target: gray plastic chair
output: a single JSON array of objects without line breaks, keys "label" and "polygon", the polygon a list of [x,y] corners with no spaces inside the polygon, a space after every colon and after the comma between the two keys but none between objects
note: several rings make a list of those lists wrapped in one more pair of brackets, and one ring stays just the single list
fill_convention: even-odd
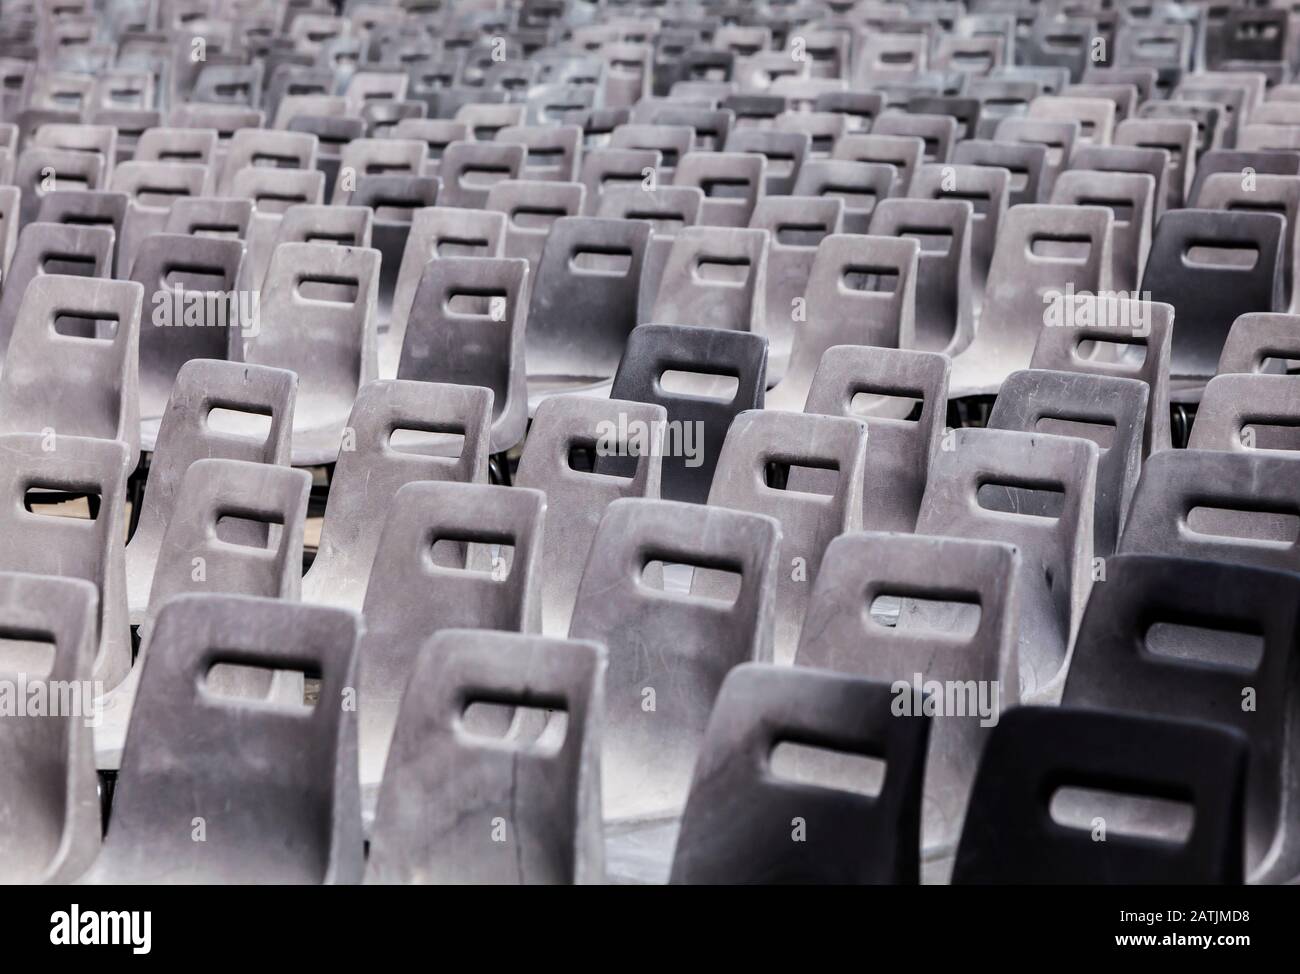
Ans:
[{"label": "gray plastic chair", "polygon": [[[960,701],[958,713],[938,709],[931,726],[922,815],[922,869],[929,879],[945,880],[956,846],[979,759],[991,729],[1004,711],[1018,703],[1019,554],[1013,546],[996,542],[865,532],[837,537],[827,548],[823,569],[814,588],[794,665],[854,675],[899,689],[932,682],[974,690]],[[884,600],[900,602],[895,620],[872,609]]]},{"label": "gray plastic chair", "polygon": [[104,190],[57,190],[47,193],[42,197],[36,219],[38,223],[70,224],[80,226],[103,226],[112,229],[119,239],[129,200],[125,193],[117,193]]},{"label": "gray plastic chair", "polygon": [[545,244],[559,219],[581,215],[585,191],[581,183],[510,180],[504,180],[494,184],[488,194],[485,209],[503,212],[507,218],[504,253],[507,258],[528,260],[531,277],[535,280]]},{"label": "gray plastic chair", "polygon": [[[918,880],[923,776],[930,720],[924,715],[901,720],[892,715],[893,692],[885,685],[854,677],[801,668],[789,669],[753,663],[735,667],[720,691],[700,755],[674,854],[671,877],[672,884],[831,883],[915,884]],[[816,756],[872,757],[886,765],[883,783],[874,796],[861,793],[870,783],[861,773],[850,780],[851,790],[827,787],[805,777],[808,760],[796,750],[788,761],[776,757],[782,743],[817,749]]]},{"label": "gray plastic chair", "polygon": [[1295,456],[1254,450],[1239,452],[1199,450],[1166,450],[1148,459],[1133,498],[1118,549],[1119,553],[1159,554],[1295,572],[1300,564],[1300,546],[1292,521],[1300,509]]},{"label": "gray plastic chair", "polygon": [[198,197],[178,200],[173,204],[163,233],[208,237],[246,239],[253,214],[252,200],[214,197]]},{"label": "gray plastic chair", "polygon": [[1030,368],[1133,378],[1143,380],[1149,388],[1147,413],[1143,427],[1143,458],[1159,450],[1170,449],[1169,361],[1174,308],[1166,304],[1109,297],[1098,298],[1077,295],[1066,303],[1063,317],[1057,326],[1042,328],[1031,361]]},{"label": "gray plastic chair", "polygon": [[[116,790],[112,827],[99,857],[82,882],[93,884],[156,883],[355,883],[360,881],[365,860],[357,795],[357,709],[340,704],[357,685],[359,617],[343,610],[242,596],[190,594],[173,599],[159,614],[141,680]],[[318,703],[270,703],[259,696],[251,700],[238,684],[216,689],[212,673],[220,664],[312,676],[320,681]]]},{"label": "gray plastic chair", "polygon": [[[742,662],[771,660],[780,528],[772,518],[714,507],[630,498],[611,502],[600,524],[579,592],[568,636],[605,643],[609,651],[602,770],[607,865],[612,875],[666,877],[671,845],[671,822],[684,807],[694,765],[717,694],[728,671]],[[659,562],[733,574],[733,596],[723,601],[667,587],[649,567]],[[638,833],[650,840],[648,849],[631,837]],[[643,834],[648,825],[660,826],[652,837]]]},{"label": "gray plastic chair", "polygon": [[[661,492],[666,499],[703,503],[707,499],[724,439],[736,415],[744,410],[762,408],[765,384],[767,341],[750,333],[688,326],[642,325],[632,330],[611,389],[610,398],[660,404],[667,410],[667,418],[678,439],[676,449],[666,451],[662,465]],[[624,458],[596,458],[596,472],[618,474],[627,468]],[[734,393],[722,388],[726,379],[735,380]],[[674,372],[683,382],[665,384],[665,379]]]},{"label": "gray plastic chair", "polygon": [[397,378],[486,387],[494,393],[490,453],[496,454],[509,450],[523,440],[527,422],[527,390],[524,360],[524,334],[529,298],[528,261],[477,257],[448,257],[429,261],[425,266],[407,324]]},{"label": "gray plastic chair", "polygon": [[799,306],[807,304],[807,286],[819,245],[826,236],[840,232],[844,211],[843,200],[832,197],[767,196],[758,202],[750,222],[750,229],[766,230],[770,236],[766,271],[765,320],[762,332],[769,340],[769,377],[776,382],[784,375],[793,344]]},{"label": "gray plastic chair", "polygon": [[[308,243],[287,243],[277,248],[267,273],[256,326],[245,342],[245,362],[293,370],[299,375],[299,391],[294,420],[293,466],[313,466],[332,463],[337,459],[341,435],[359,389],[376,376],[377,364],[375,307],[381,257],[377,250]],[[304,286],[333,286],[348,284],[352,300],[340,302],[333,293],[317,298],[317,292],[304,293]]]},{"label": "gray plastic chair", "polygon": [[132,625],[143,621],[165,532],[175,510],[181,482],[188,468],[199,459],[216,458],[281,465],[289,463],[297,376],[285,370],[225,361],[191,359],[181,365],[154,441],[148,444],[153,453],[135,530],[125,551],[127,597]]},{"label": "gray plastic chair", "polygon": [[1153,300],[1165,301],[1174,306],[1177,323],[1171,347],[1171,396],[1177,401],[1195,400],[1206,379],[1214,373],[1229,328],[1239,315],[1247,312],[1284,310],[1283,271],[1285,218],[1276,212],[1181,210],[1167,212],[1158,224],[1141,285]]},{"label": "gray plastic chair", "polygon": [[[138,349],[143,288],[137,283],[45,274],[34,278],[26,287],[0,379],[0,433],[33,432],[49,437],[68,436],[114,439],[126,444],[132,471],[138,461],[140,449],[138,406]],[[96,335],[91,337],[69,336],[58,331],[61,318],[94,321]],[[58,375],[51,375],[50,365],[59,362]]]},{"label": "gray plastic chair", "polygon": [[367,631],[361,656],[360,711],[360,764],[364,806],[368,812],[374,805],[402,699],[429,638],[443,629],[492,629],[536,634],[540,627],[540,581],[545,495],[530,489],[449,482],[406,483],[392,498],[367,588],[364,609]]},{"label": "gray plastic chair", "polygon": [[245,317],[251,318],[254,308],[240,301],[241,270],[245,249],[243,241],[156,233],[141,241],[130,278],[141,286],[149,310],[148,325],[140,329],[139,354],[139,415],[145,423],[161,418],[181,366],[190,359],[241,359],[243,352]]},{"label": "gray plastic chair", "polygon": [[408,321],[425,265],[431,260],[443,257],[504,257],[506,218],[504,213],[448,207],[424,207],[414,212],[396,280],[390,318],[386,330],[381,330],[379,345],[379,373],[382,378],[395,377]]},{"label": "gray plastic chair", "polygon": [[[539,489],[547,496],[547,531],[542,559],[546,569],[542,577],[542,631],[548,635],[567,635],[580,582],[601,517],[610,503],[623,497],[659,498],[660,470],[666,432],[666,410],[660,405],[625,401],[568,396],[546,400],[537,409],[514,481],[518,486]],[[595,456],[629,456],[630,477],[574,469],[570,455],[575,448],[593,449]]]},{"label": "gray plastic chair", "polygon": [[1216,374],[1247,373],[1281,371],[1284,367],[1280,362],[1270,365],[1269,360],[1300,358],[1300,316],[1281,313],[1250,313],[1239,316],[1233,323],[1226,338]]},{"label": "gray plastic chair", "polygon": [[35,220],[45,194],[60,189],[101,190],[106,180],[106,161],[101,153],[34,146],[23,150],[17,157],[14,166],[13,183],[21,189],[23,195],[20,211],[21,224],[25,227]]},{"label": "gray plastic chair", "polygon": [[[4,795],[4,827],[0,829],[0,867],[7,883],[66,883],[78,877],[93,860],[100,847],[101,817],[90,732],[96,713],[91,680],[97,641],[98,591],[88,580],[0,571],[0,636],[6,643],[0,666],[8,681],[25,681],[26,694],[35,689],[60,697],[58,710],[40,719],[16,719],[12,714],[0,724],[0,790]],[[22,650],[33,638],[52,647],[52,658],[47,669],[40,657]]]},{"label": "gray plastic chair", "polygon": [[1157,186],[1149,174],[1093,171],[1073,168],[1060,173],[1050,197],[1052,205],[1105,206],[1112,210],[1110,283],[1114,290],[1136,297],[1139,279],[1146,262],[1150,246],[1153,202]]},{"label": "gray plastic chair", "polygon": [[[1242,736],[1221,724],[1197,723],[1071,707],[1024,707],[1013,709],[992,733],[976,781],[952,879],[959,885],[1027,884],[1239,884],[1242,880],[1242,834],[1247,748]],[[1193,819],[1187,834],[1151,834],[1150,823],[1136,823],[1127,830],[1119,816],[1145,798],[1181,803]]]},{"label": "gray plastic chair", "polygon": [[[753,410],[737,415],[726,436],[709,496],[709,505],[773,516],[781,525],[774,639],[776,663],[788,663],[793,659],[809,598],[828,543],[842,533],[860,530],[867,428],[859,418]],[[726,581],[712,574],[695,580],[692,591],[708,597],[725,598]],[[787,475],[784,488],[769,483],[771,464],[786,467]]]},{"label": "gray plastic chair", "polygon": [[1011,173],[995,167],[958,164],[943,165],[927,164],[919,169],[913,179],[911,197],[921,199],[968,201],[972,207],[970,226],[971,300],[975,309],[982,307],[989,270],[1000,226],[1006,214],[1011,192]]},{"label": "gray plastic chair", "polygon": [[[359,389],[332,479],[317,554],[302,582],[303,600],[358,610],[364,605],[367,587],[385,522],[397,491],[408,482],[442,480],[483,483],[487,480],[489,426],[492,408],[492,391],[478,387],[379,379]],[[422,447],[438,444],[447,455],[430,455]],[[459,449],[449,440],[461,436]]]},{"label": "gray plastic chair", "polygon": [[1011,207],[1002,226],[993,259],[979,328],[971,345],[954,358],[950,394],[954,398],[995,393],[1008,374],[1029,365],[1036,342],[1055,309],[1063,312],[1068,295],[1083,293],[1097,294],[1109,289],[1110,243],[1113,214],[1108,208],[1091,206],[1025,206]]},{"label": "gray plastic chair", "polygon": [[765,231],[718,227],[693,226],[684,228],[675,236],[653,307],[652,318],[654,322],[761,332],[765,316],[766,262],[770,236]]},{"label": "gray plastic chair", "polygon": [[[1143,445],[1143,431],[1148,408],[1149,386],[1136,378],[1031,369],[1013,373],[1004,383],[988,419],[988,428],[1060,433],[1090,439],[1099,447],[1093,521],[1093,555],[1105,558],[1114,552],[1140,471]],[[1024,497],[1023,512],[1032,513],[1031,501]]]},{"label": "gray plastic chair", "polygon": [[541,255],[530,304],[525,342],[531,395],[587,387],[611,380],[636,321],[643,269],[653,230],[642,221],[563,216],[552,223]]},{"label": "gray plastic chair", "polygon": [[[936,353],[853,345],[832,347],[826,350],[810,385],[804,412],[865,419],[868,427],[868,446],[862,491],[862,528],[869,530],[911,532],[914,528],[932,461],[940,447],[947,411],[948,358]],[[864,415],[857,403],[871,404],[874,397],[905,398],[908,415]],[[912,400],[919,401],[919,414],[912,420]]]},{"label": "gray plastic chair", "polygon": [[[0,435],[0,483],[6,500],[0,510],[0,533],[7,541],[0,549],[0,570],[85,579],[95,585],[99,598],[92,679],[101,682],[105,691],[111,690],[125,677],[131,665],[131,645],[127,619],[123,556],[125,489],[129,472],[127,447],[120,441],[69,436],[48,437],[37,433]],[[39,491],[70,492],[99,496],[92,521],[27,509],[29,502],[40,504]]]},{"label": "gray plastic chair", "polygon": [[[1027,702],[1056,700],[1069,665],[1070,652],[1094,571],[1092,552],[1094,498],[1098,450],[1094,442],[1076,437],[987,429],[959,429],[953,434],[952,449],[941,449],[934,460],[916,527],[917,534],[999,541],[1016,545],[1021,552],[1019,649],[1021,698]],[[1051,491],[1060,495],[1053,518],[1041,517],[1041,511],[1050,508],[1031,491]]]},{"label": "gray plastic chair", "polygon": [[311,483],[309,472],[281,465],[222,458],[197,459],[186,469],[175,495],[173,513],[165,528],[141,632],[142,655],[147,654],[158,613],[169,600],[184,594],[201,592],[255,596],[296,603],[299,599],[304,526]]},{"label": "gray plastic chair", "polygon": [[796,331],[788,369],[783,379],[768,392],[766,408],[802,411],[815,373],[829,347],[846,344],[904,348],[914,345],[916,283],[920,244],[915,239],[839,234],[822,239],[807,284],[806,319]]},{"label": "gray plastic chair", "polygon": [[1289,454],[1297,447],[1296,428],[1300,423],[1300,401],[1297,397],[1296,377],[1285,375],[1240,373],[1218,375],[1207,384],[1188,443],[1188,449],[1279,452]]},{"label": "gray plastic chair", "polygon": [[491,185],[502,180],[516,180],[522,178],[527,152],[526,146],[517,143],[460,141],[449,144],[443,153],[438,175],[442,182],[441,204],[445,206],[478,209],[485,209]]},{"label": "gray plastic chair", "polygon": [[[1109,560],[1107,582],[1097,588],[1085,614],[1063,702],[1070,706],[1142,713],[1175,719],[1205,721],[1236,729],[1249,741],[1250,760],[1246,775],[1244,838],[1233,851],[1252,882],[1292,882],[1300,872],[1300,853],[1295,824],[1288,811],[1300,787],[1294,764],[1296,737],[1291,718],[1298,690],[1295,669],[1297,584],[1294,574],[1208,561],[1126,554]],[[1252,690],[1249,707],[1242,703],[1248,687]],[[1216,779],[1215,792],[1225,783]]]},{"label": "gray plastic chair", "polygon": [[[416,661],[398,717],[372,831],[365,879],[366,883],[587,884],[604,881],[604,855],[600,811],[600,750],[602,734],[605,651],[599,644],[486,631],[445,630],[434,636]],[[497,739],[468,725],[465,712],[476,703],[546,709],[553,715],[564,714],[559,740]]]},{"label": "gray plastic chair", "polygon": [[578,125],[538,125],[506,126],[496,133],[495,140],[507,143],[522,144],[528,149],[520,179],[530,181],[544,181],[570,183],[577,180],[579,164],[582,156],[581,146],[583,131]]},{"label": "gray plastic chair", "polygon": [[373,234],[372,244],[383,256],[377,305],[380,323],[386,324],[390,316],[399,268],[408,241],[413,214],[437,202],[441,183],[436,178],[412,175],[371,175],[358,178],[355,190],[350,193],[336,194],[333,203],[372,210]]},{"label": "gray plastic chair", "polygon": [[1260,210],[1282,214],[1287,220],[1283,238],[1282,270],[1283,278],[1283,308],[1277,309],[1300,314],[1300,289],[1295,282],[1300,281],[1300,176],[1254,174],[1248,179],[1240,173],[1216,173],[1199,184],[1196,196],[1189,205],[1200,209],[1223,210]]},{"label": "gray plastic chair", "polygon": [[[0,351],[7,352],[27,289],[36,278],[49,274],[75,274],[86,277],[112,278],[112,257],[115,235],[111,228],[103,226],[81,227],[77,226],[37,223],[24,228],[19,235],[14,255],[4,279],[6,285],[0,295]],[[68,329],[77,334],[91,335],[88,323],[67,321]]]},{"label": "gray plastic chair", "polygon": [[874,236],[914,238],[920,243],[917,268],[914,346],[922,350],[955,355],[969,345],[974,335],[974,305],[971,278],[971,229],[974,212],[972,204],[964,200],[914,199],[881,200],[873,212],[869,232]]},{"label": "gray plastic chair", "polygon": [[699,215],[699,222],[704,225],[743,228],[749,226],[754,207],[766,192],[766,158],[760,154],[747,152],[708,152],[692,151],[681,157],[673,175],[673,185],[698,187],[705,193],[705,199]]}]

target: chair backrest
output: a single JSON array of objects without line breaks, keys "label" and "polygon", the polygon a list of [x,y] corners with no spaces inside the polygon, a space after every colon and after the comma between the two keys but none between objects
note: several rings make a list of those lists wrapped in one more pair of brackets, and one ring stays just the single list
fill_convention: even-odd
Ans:
[{"label": "chair backrest", "polygon": [[[957,884],[1046,883],[1132,883],[1233,884],[1242,882],[1242,827],[1247,751],[1241,735],[1221,726],[1064,707],[1020,707],[1007,714],[990,736],[974,787],[952,879]],[[1108,802],[1089,807],[1086,801],[1061,808],[1069,824],[1063,824],[1054,813],[1055,798],[1076,789],[1105,790],[1116,795],[1179,799],[1194,806],[1190,835],[1177,842],[1121,833],[1107,822]]]},{"label": "chair backrest", "polygon": [[[396,725],[371,834],[366,879],[369,883],[588,884],[604,880],[604,854],[600,804],[600,756],[606,652],[600,644],[480,630],[445,630],[433,636],[415,662]],[[531,738],[499,739],[468,726],[467,713],[475,704],[546,709],[563,730],[558,742]],[[477,817],[486,811],[493,827],[483,830]]]},{"label": "chair backrest", "polygon": [[442,480],[482,483],[486,481],[492,392],[479,387],[396,380],[376,380],[360,388],[345,431],[345,440],[331,480],[331,489],[315,559],[303,579],[304,600],[361,609],[380,539],[396,492],[408,482]]},{"label": "chair backrest", "polygon": [[651,320],[656,322],[732,330],[761,332],[765,319],[766,264],[769,236],[765,231],[726,227],[690,226],[682,229],[675,236],[653,305]]},{"label": "chair backrest", "polygon": [[180,234],[209,237],[226,237],[244,240],[247,236],[253,213],[253,202],[248,199],[240,199],[213,197],[200,197],[177,200],[173,205],[163,232],[170,234]]},{"label": "chair backrest", "polygon": [[[98,278],[112,278],[112,255],[115,237],[113,229],[106,226],[80,226],[37,223],[25,228],[19,234],[15,251],[7,272],[2,278],[6,286],[0,294],[0,351],[7,352],[29,284],[45,274],[75,275]],[[79,332],[90,336],[91,332],[84,323]]]},{"label": "chair backrest", "polygon": [[26,226],[34,221],[46,193],[62,188],[69,189],[99,190],[105,188],[107,162],[101,153],[33,146],[23,150],[17,157],[14,165],[13,182],[22,191],[23,199],[20,209],[22,226]]},{"label": "chair backrest", "polygon": [[1027,203],[1038,203],[1043,198],[1044,172],[1047,165],[1048,147],[1036,143],[1004,142],[993,139],[971,139],[959,143],[954,151],[953,160],[954,166],[973,166],[981,169],[1004,168],[1010,173],[1007,204],[1011,206]]},{"label": "chair backrest", "polygon": [[706,194],[699,218],[702,225],[743,228],[748,226],[755,204],[766,193],[766,158],[758,153],[713,151],[709,152],[691,151],[681,158],[674,172],[674,185],[699,187]]},{"label": "chair backrest", "polygon": [[1108,709],[1185,720],[1202,720],[1234,728],[1247,737],[1250,753],[1245,815],[1245,841],[1238,840],[1236,850],[1254,879],[1291,880],[1300,870],[1300,839],[1290,812],[1300,787],[1293,761],[1300,738],[1293,718],[1300,688],[1295,661],[1300,632],[1295,574],[1199,560],[1128,554],[1109,559],[1106,582],[1097,586],[1084,617],[1063,700],[1067,706]]},{"label": "chair backrest", "polygon": [[[1256,312],[1241,315],[1231,325],[1218,365],[1217,374],[1272,372],[1284,370],[1285,366],[1281,360],[1300,355],[1300,316],[1281,313]],[[1269,359],[1278,360],[1270,365]]]},{"label": "chair backrest", "polygon": [[585,189],[580,183],[515,180],[504,180],[492,185],[484,208],[505,213],[507,220],[505,238],[505,257],[527,259],[531,275],[535,278],[549,234],[560,219],[579,216],[583,208]]},{"label": "chair backrest", "polygon": [[1300,444],[1296,431],[1300,424],[1300,400],[1295,376],[1256,373],[1218,374],[1205,387],[1188,443],[1188,449],[1242,451],[1253,450],[1293,455]]},{"label": "chair backrest", "polygon": [[[950,449],[941,449],[933,462],[915,531],[919,534],[1000,541],[1016,545],[1021,553],[1020,685],[1022,698],[1050,699],[1058,694],[1092,578],[1092,526],[1098,449],[1094,442],[1075,437],[990,429],[956,429]],[[1059,495],[1052,501],[1041,495],[1048,493]],[[1056,516],[1042,516],[1044,509]]]},{"label": "chair backrest", "polygon": [[1177,323],[1172,342],[1171,373],[1174,377],[1206,378],[1214,374],[1231,323],[1244,312],[1283,310],[1283,235],[1286,219],[1275,213],[1195,210],[1168,211],[1158,224],[1141,285],[1151,298],[1174,306]]},{"label": "chair backrest", "polygon": [[1293,522],[1300,513],[1300,484],[1296,483],[1297,457],[1283,453],[1249,450],[1242,452],[1197,449],[1163,451],[1147,460],[1133,498],[1118,549],[1122,553],[1162,554],[1293,571],[1300,569],[1300,541]]},{"label": "chair backrest", "polygon": [[527,152],[521,178],[532,181],[573,182],[578,179],[578,167],[581,154],[582,129],[576,125],[551,124],[545,125],[507,126],[496,132],[495,141],[525,145]]},{"label": "chair backrest", "polygon": [[[380,255],[375,249],[339,247],[321,243],[286,243],[275,249],[262,291],[256,328],[244,344],[246,362],[289,369],[299,374],[300,396],[297,420],[308,419],[307,402],[347,414],[361,386],[377,376],[376,308]],[[319,298],[315,288],[349,284],[351,300],[339,301],[334,290]]]},{"label": "chair backrest", "polygon": [[1148,256],[1151,236],[1152,210],[1156,186],[1150,174],[1138,173],[1068,169],[1058,177],[1052,193],[1052,205],[1077,206],[1107,206],[1113,211],[1110,245],[1111,263],[1109,273],[1112,290],[1136,297],[1137,286]]},{"label": "chair backrest", "polygon": [[1010,171],[1005,172],[999,167],[962,164],[926,164],[918,170],[913,180],[911,197],[918,199],[953,200],[970,202],[972,211],[968,232],[970,240],[970,270],[971,302],[976,309],[982,305],[986,284],[999,229],[1005,216],[1012,192],[1013,178]]},{"label": "chair backrest", "polygon": [[197,460],[187,468],[176,493],[173,514],[166,527],[150,593],[148,615],[141,628],[142,644],[148,644],[153,622],[168,600],[182,594],[200,592],[256,596],[296,603],[300,590],[303,537],[311,479],[310,472],[280,465],[216,458]]},{"label": "chair backrest", "polygon": [[974,333],[974,304],[971,267],[971,231],[975,209],[969,201],[954,199],[912,199],[882,199],[873,212],[869,230],[872,235],[915,238],[921,244],[916,271],[914,348],[954,355],[969,345]]},{"label": "chair backrest", "polygon": [[520,259],[470,257],[448,257],[429,261],[424,267],[405,332],[397,378],[486,387],[493,391],[492,454],[509,449],[523,440],[527,421],[527,395],[524,359],[524,330],[528,311],[530,284],[527,261]]},{"label": "chair backrest", "polygon": [[1143,457],[1170,447],[1169,388],[1169,360],[1173,321],[1173,307],[1167,304],[1106,296],[1076,295],[1064,301],[1060,315],[1048,321],[1039,334],[1029,368],[1141,379],[1149,388],[1147,415],[1143,427]]},{"label": "chair backrest", "polygon": [[[702,503],[707,500],[723,442],[735,416],[746,409],[762,409],[766,374],[767,342],[763,337],[743,332],[668,325],[641,325],[631,331],[610,392],[611,398],[663,405],[677,437],[677,447],[663,456],[661,494],[666,499]],[[598,457],[594,469],[599,473],[617,473],[627,467],[624,458]],[[666,388],[664,378],[673,373],[687,373],[682,384]],[[727,379],[735,379],[735,391],[728,394],[721,389]]]},{"label": "chair backrest", "polygon": [[[46,274],[37,276],[26,287],[0,379],[0,432],[25,432],[121,440],[128,448],[133,466],[139,455],[138,378],[138,347],[143,289],[138,283]],[[60,325],[66,319],[94,322],[94,332],[88,337],[61,334]],[[59,362],[58,374],[51,376],[50,363]]]},{"label": "chair backrest", "polygon": [[[83,579],[95,585],[99,598],[92,680],[101,681],[105,691],[115,688],[131,667],[131,648],[126,609],[123,556],[128,449],[118,440],[27,433],[0,435],[0,453],[6,460],[0,467],[0,533],[7,540],[0,548],[0,570]],[[37,507],[41,491],[86,494],[92,519],[62,516]]]},{"label": "chair backrest", "polygon": [[868,231],[872,213],[879,202],[899,193],[898,171],[891,165],[884,163],[834,159],[812,159],[802,166],[793,191],[794,196],[839,199],[843,201],[844,211],[842,228],[844,232],[862,234]]},{"label": "chair backrest", "polygon": [[181,366],[191,359],[227,359],[238,361],[243,355],[244,328],[250,326],[256,312],[241,286],[241,269],[246,246],[241,240],[197,237],[157,232],[141,242],[130,278],[141,286],[148,311],[147,325],[140,330],[139,353],[140,417],[147,420],[162,417]]},{"label": "chair backrest", "polygon": [[765,318],[762,332],[769,340],[770,362],[773,370],[782,372],[791,352],[800,306],[806,307],[808,281],[819,245],[827,236],[840,232],[845,208],[843,200],[833,197],[768,196],[757,202],[749,228],[768,231],[769,245],[766,271]]},{"label": "chair backrest", "polygon": [[920,244],[916,239],[838,234],[825,237],[819,245],[809,276],[804,320],[796,331],[788,371],[768,396],[768,407],[797,411],[803,408],[815,373],[827,349],[837,345],[858,345],[905,349],[915,345],[915,307]]},{"label": "chair backrest", "polygon": [[1044,324],[1076,293],[1099,294],[1110,289],[1112,210],[1099,206],[1024,205],[1010,208],[1002,226],[994,253],[979,328],[972,344],[955,360],[952,382],[954,396],[995,393],[1009,373],[1027,367]]},{"label": "chair backrest", "polygon": [[628,335],[636,325],[642,272],[653,229],[641,221],[604,219],[591,217],[561,217],[551,225],[539,263],[531,300],[526,333],[527,364],[530,374],[557,379],[609,379],[614,373],[625,348]]},{"label": "chair backrest", "polygon": [[[606,821],[676,814],[685,802],[693,766],[717,692],[730,668],[747,661],[771,661],[780,526],[769,517],[709,506],[629,498],[610,503],[599,525],[574,609],[569,637],[605,643],[609,651],[602,771],[604,817]],[[690,565],[696,574],[714,571],[733,575],[733,597],[721,600],[690,594],[661,565]]]},{"label": "chair backrest", "polygon": [[[709,505],[769,515],[781,523],[780,566],[776,582],[775,659],[780,664],[793,659],[810,592],[818,573],[826,547],[835,536],[860,529],[867,434],[867,427],[859,418],[753,410],[738,414],[726,435],[709,496]],[[725,598],[727,581],[707,574],[693,581],[692,592],[706,597]],[[785,485],[771,483],[771,465],[777,465],[787,473]]]},{"label": "chair backrest", "polygon": [[[672,884],[811,883],[914,883],[918,881],[923,774],[930,718],[919,714],[902,720],[892,714],[894,694],[888,686],[851,676],[801,668],[782,668],[752,663],[735,668],[724,683],[709,722],[674,852]],[[887,768],[876,794],[863,794],[874,783],[861,771],[848,778],[853,790],[830,788],[799,777],[806,755],[874,758]]]},{"label": "chair backrest", "polygon": [[[364,866],[357,774],[356,708],[338,705],[357,684],[359,617],[344,610],[243,596],[189,594],[170,601],[159,613],[141,676],[115,794],[113,827],[88,882],[356,883]],[[273,703],[211,684],[222,666],[310,674],[320,681],[318,702]]]},{"label": "chair backrest", "polygon": [[[100,846],[101,822],[91,731],[97,714],[92,673],[97,643],[98,591],[89,580],[0,571],[0,669],[11,689],[18,686],[19,707],[26,707],[33,692],[46,695],[43,719],[16,719],[24,714],[11,709],[0,723],[0,788],[3,798],[4,827],[0,829],[0,866],[8,882],[63,883],[74,881],[92,861]],[[34,641],[53,648],[47,665],[42,653],[24,651]]]},{"label": "chair backrest", "polygon": [[502,180],[516,180],[522,178],[527,151],[524,145],[517,143],[461,141],[449,144],[443,153],[438,175],[443,184],[441,200],[443,206],[483,209],[486,204],[491,185]]},{"label": "chair backrest", "polygon": [[[1093,555],[1105,558],[1114,552],[1141,468],[1144,429],[1149,389],[1140,379],[1063,371],[1031,369],[1013,373],[1004,383],[988,419],[988,427],[1028,432],[1043,431],[1088,438],[1097,443],[1099,451],[1093,521]],[[1031,512],[1027,497],[1021,511]]]},{"label": "chair backrest", "polygon": [[[852,345],[827,348],[810,385],[804,412],[864,419],[868,427],[868,458],[863,468],[862,527],[866,530],[911,532],[915,527],[932,460],[940,447],[947,415],[947,387],[950,365],[947,358],[937,353]],[[906,415],[891,414],[883,408],[872,414],[872,404],[888,405],[888,396],[904,399]],[[914,402],[919,400],[920,412],[913,420]]]}]

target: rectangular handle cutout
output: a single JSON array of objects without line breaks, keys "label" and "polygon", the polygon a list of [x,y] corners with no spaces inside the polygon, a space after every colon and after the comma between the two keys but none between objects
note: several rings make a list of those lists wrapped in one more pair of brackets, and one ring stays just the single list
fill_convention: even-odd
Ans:
[{"label": "rectangular handle cutout", "polygon": [[873,798],[879,795],[883,787],[887,768],[884,760],[873,756],[807,745],[793,741],[785,740],[776,743],[769,755],[769,771],[775,778],[796,784],[852,793]]},{"label": "rectangular handle cutout", "polygon": [[1049,813],[1055,824],[1095,834],[1097,829],[1104,828],[1106,837],[1117,835],[1182,845],[1190,838],[1194,822],[1194,808],[1184,801],[1132,792],[1124,792],[1067,785],[1056,789],[1049,800]]}]

